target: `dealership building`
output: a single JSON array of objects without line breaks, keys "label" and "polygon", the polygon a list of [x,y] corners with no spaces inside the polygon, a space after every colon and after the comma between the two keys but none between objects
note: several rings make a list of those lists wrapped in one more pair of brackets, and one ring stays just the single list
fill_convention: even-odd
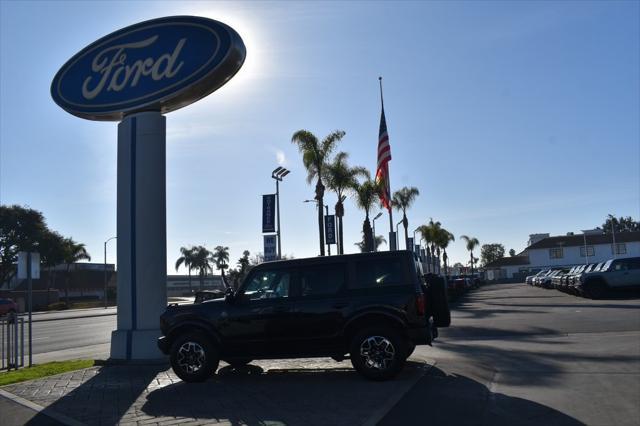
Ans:
[{"label": "dealership building", "polygon": [[485,266],[487,280],[501,280],[518,281],[523,280],[525,276],[545,269],[556,267],[568,267],[588,263],[598,263],[613,258],[633,257],[640,256],[640,231],[615,233],[615,235],[603,233],[602,229],[598,228],[577,234],[571,233],[561,236],[551,236],[547,234],[531,234],[529,239],[527,248],[516,256],[502,258],[490,263]]}]

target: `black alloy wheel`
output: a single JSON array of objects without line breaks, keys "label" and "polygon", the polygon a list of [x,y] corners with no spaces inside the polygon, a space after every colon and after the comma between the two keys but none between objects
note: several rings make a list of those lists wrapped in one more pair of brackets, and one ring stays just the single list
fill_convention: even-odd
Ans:
[{"label": "black alloy wheel", "polygon": [[209,338],[204,333],[198,332],[191,332],[176,339],[171,348],[170,355],[170,361],[173,370],[179,378],[186,382],[200,382],[204,381],[208,378],[217,370],[219,362],[219,356],[218,351]]},{"label": "black alloy wheel", "polygon": [[350,356],[353,367],[362,375],[369,380],[381,381],[390,379],[396,376],[405,364],[407,356],[407,344],[401,335],[395,329],[384,327],[372,327],[357,333],[351,342],[350,349]]}]

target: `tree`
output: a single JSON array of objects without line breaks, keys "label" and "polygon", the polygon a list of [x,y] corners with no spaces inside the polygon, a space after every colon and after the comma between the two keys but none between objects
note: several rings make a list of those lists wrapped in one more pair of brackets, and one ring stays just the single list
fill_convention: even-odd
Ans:
[{"label": "tree", "polygon": [[335,157],[333,161],[325,166],[325,178],[327,187],[336,193],[338,200],[335,206],[335,213],[338,220],[338,244],[339,254],[344,254],[343,239],[343,228],[344,202],[347,193],[355,191],[358,185],[357,177],[368,177],[368,171],[362,167],[351,167],[347,164],[348,154],[344,152],[339,152]]},{"label": "tree", "polygon": [[417,229],[421,234],[422,238],[426,241],[427,245],[427,257],[431,259],[432,270],[435,274],[436,270],[436,250],[438,246],[437,243],[443,239],[441,223],[438,221],[434,222],[431,217],[429,223],[426,225],[422,225]]},{"label": "tree", "polygon": [[402,221],[404,229],[405,235],[405,248],[409,250],[411,249],[408,242],[408,220],[406,214],[407,210],[415,200],[419,194],[419,190],[415,187],[404,187],[399,190],[394,192],[392,198],[392,206],[403,213],[403,217]]},{"label": "tree", "polygon": [[18,251],[38,251],[39,246],[48,230],[43,214],[36,210],[15,205],[8,206],[0,205],[0,285],[10,280],[16,273],[15,266],[18,256]]},{"label": "tree", "polygon": [[65,303],[69,304],[70,269],[71,265],[81,260],[91,260],[91,257],[87,251],[84,244],[75,242],[72,238],[65,238],[63,242],[63,260],[66,265],[65,294]]},{"label": "tree", "polygon": [[447,266],[448,256],[446,250],[450,242],[455,241],[454,235],[442,227],[436,235],[436,242],[438,249],[443,249],[443,257],[442,257],[444,265],[445,271],[445,275],[448,275],[448,264]]},{"label": "tree", "polygon": [[204,279],[208,272],[212,272],[212,268],[211,264],[212,260],[211,257],[212,253],[203,246],[196,246],[192,248],[193,252],[193,256],[191,265],[193,269],[198,271],[200,286],[200,290],[202,290],[204,286]]},{"label": "tree", "polygon": [[307,130],[299,130],[292,135],[292,143],[296,144],[303,158],[303,164],[307,171],[307,183],[311,184],[315,178],[316,180],[315,198],[317,201],[318,209],[318,222],[320,253],[321,257],[325,255],[324,240],[324,193],[325,187],[323,183],[325,168],[328,157],[334,149],[337,144],[345,135],[344,131],[335,131],[326,136],[321,142],[317,137]]},{"label": "tree", "polygon": [[372,230],[369,218],[370,211],[379,201],[379,185],[371,179],[367,172],[367,178],[365,181],[358,185],[355,191],[355,201],[357,206],[361,209],[365,211],[365,218],[362,231],[365,245],[364,246],[364,252],[370,252],[374,250],[374,242]]},{"label": "tree", "polygon": [[[380,245],[384,243],[386,244],[387,242],[383,235],[376,235],[374,239],[373,238],[373,242],[376,252]],[[361,242],[354,243],[360,250],[360,252],[367,252],[366,248],[366,242],[364,234],[363,233],[363,238]]]},{"label": "tree", "polygon": [[465,235],[462,235],[461,238],[462,239],[466,242],[466,247],[467,249],[470,253],[470,258],[471,274],[473,277],[474,271],[474,260],[476,260],[473,255],[473,250],[480,244],[477,238],[473,237],[469,237]]},{"label": "tree", "polygon": [[602,227],[605,234],[611,234],[613,229],[615,233],[628,232],[640,231],[640,222],[636,221],[630,216],[617,218],[613,215],[609,214],[606,219]]},{"label": "tree", "polygon": [[213,261],[215,262],[216,268],[221,271],[222,279],[225,287],[229,287],[226,281],[225,271],[228,267],[229,255],[229,248],[221,246],[216,246],[211,256]]},{"label": "tree", "polygon": [[516,255],[516,251],[514,249],[510,249],[509,252],[510,257],[515,257]]},{"label": "tree", "polygon": [[189,286],[190,292],[192,289],[192,283],[191,279],[192,267],[195,255],[195,247],[192,246],[191,248],[181,247],[180,250],[181,255],[176,261],[175,268],[177,272],[179,268],[182,264],[187,268],[188,272],[189,280]]},{"label": "tree", "polygon": [[237,273],[232,280],[234,288],[237,289],[240,283],[245,277],[251,268],[250,261],[250,253],[248,250],[244,250],[243,255],[237,262],[238,268]]},{"label": "tree", "polygon": [[503,257],[505,253],[505,247],[501,244],[496,243],[492,244],[486,244],[482,245],[481,250],[481,261],[484,266],[490,263]]},{"label": "tree", "polygon": [[[42,264],[47,270],[48,274],[47,289],[55,288],[55,274],[53,271],[54,266],[64,263],[65,245],[65,240],[60,234],[54,231],[46,231],[44,234],[39,246]],[[47,305],[49,302],[49,294],[47,291]]]}]

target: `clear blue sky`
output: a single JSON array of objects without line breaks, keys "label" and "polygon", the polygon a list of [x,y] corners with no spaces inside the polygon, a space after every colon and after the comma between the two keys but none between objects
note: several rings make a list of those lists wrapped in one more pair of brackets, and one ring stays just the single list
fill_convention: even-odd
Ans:
[{"label": "clear blue sky", "polygon": [[[232,25],[244,39],[248,52],[246,65],[228,85],[201,101],[167,116],[167,241],[169,273],[183,244],[229,245],[233,264],[243,250],[262,251],[260,212],[262,194],[275,191],[270,173],[279,163],[293,171],[281,186],[283,252],[300,258],[318,254],[315,207],[301,201],[313,197],[313,187],[306,185],[301,159],[290,139],[294,131],[306,128],[320,137],[337,128],[347,132],[340,148],[349,152],[352,164],[375,168],[380,107],[377,76],[384,76],[385,106],[393,158],[390,164],[392,189],[415,185],[422,193],[409,215],[411,229],[433,217],[457,237],[449,252],[452,262],[469,259],[459,235],[477,236],[481,243],[501,243],[520,252],[530,233],[560,234],[599,226],[607,214],[640,216],[640,3],[636,1],[498,2],[232,2],[54,2],[2,1],[0,8],[0,203],[27,205],[43,212],[51,228],[86,244],[95,261],[102,261],[102,243],[116,233],[116,123],[90,122],[71,116],[54,104],[48,91],[52,78],[67,59],[97,38],[141,20],[178,14],[201,15]],[[346,205],[345,247],[355,252],[364,214],[349,200]],[[388,232],[387,216],[377,221],[377,230]],[[115,260],[115,244],[110,244],[109,261]],[[327,202],[334,206],[335,195],[328,195]]]}]

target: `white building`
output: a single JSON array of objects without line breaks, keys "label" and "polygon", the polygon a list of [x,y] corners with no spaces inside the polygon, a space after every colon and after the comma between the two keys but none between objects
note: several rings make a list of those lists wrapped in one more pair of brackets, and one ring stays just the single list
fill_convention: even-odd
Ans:
[{"label": "white building", "polygon": [[581,264],[602,262],[612,258],[633,257],[640,257],[640,232],[624,232],[613,234],[605,234],[599,229],[584,231],[580,234],[569,233],[563,236],[549,236],[549,234],[532,234],[529,239],[530,245],[521,253],[515,257],[499,259],[485,266],[488,280],[518,280],[527,274],[554,267],[569,267]]}]

